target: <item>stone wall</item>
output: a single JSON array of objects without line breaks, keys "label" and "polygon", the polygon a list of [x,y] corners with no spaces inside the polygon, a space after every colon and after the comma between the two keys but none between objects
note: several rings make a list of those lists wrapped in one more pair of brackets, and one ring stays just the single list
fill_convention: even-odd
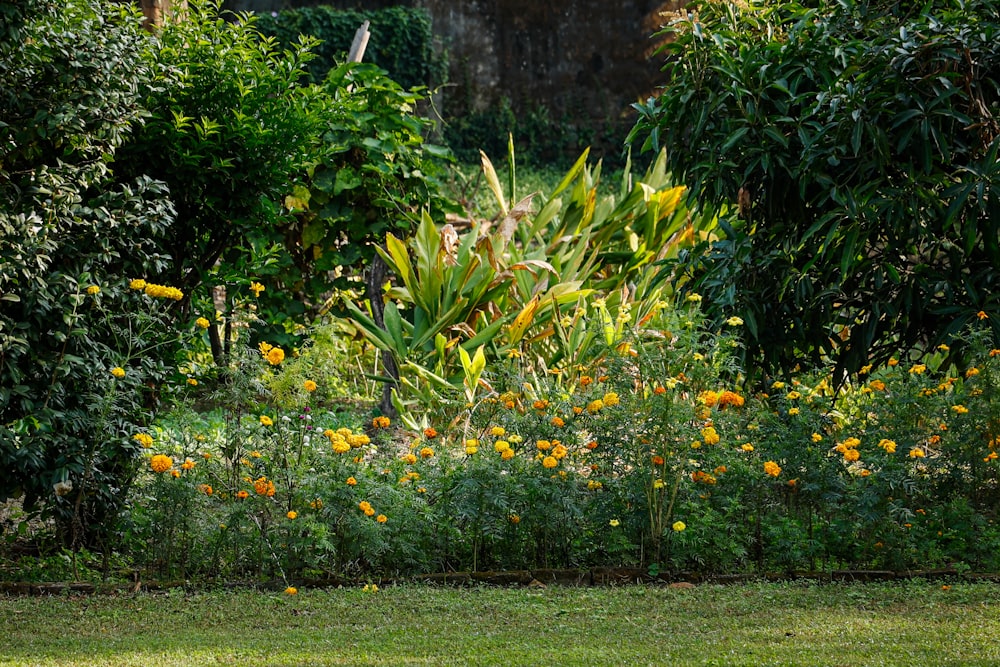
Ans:
[{"label": "stone wall", "polygon": [[423,6],[431,13],[434,31],[449,54],[451,88],[447,91],[448,113],[487,109],[504,97],[509,98],[516,113],[547,106],[553,118],[567,117],[585,123],[626,121],[631,117],[630,104],[649,96],[663,80],[662,57],[653,54],[657,45],[651,37],[662,21],[661,12],[677,8],[677,3],[654,0],[542,0],[415,0],[394,2],[385,0],[347,1],[229,0],[227,8],[263,12],[320,4],[344,8],[377,9],[393,5]]}]

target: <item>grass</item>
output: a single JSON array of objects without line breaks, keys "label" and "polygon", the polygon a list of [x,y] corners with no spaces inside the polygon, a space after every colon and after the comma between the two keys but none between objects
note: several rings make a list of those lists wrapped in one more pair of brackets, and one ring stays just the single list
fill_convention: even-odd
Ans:
[{"label": "grass", "polygon": [[1000,597],[994,584],[961,583],[943,591],[940,583],[917,581],[900,584],[843,585],[799,583],[704,586],[689,590],[647,587],[514,589],[411,586],[387,587],[374,594],[357,589],[301,591],[296,597],[270,592],[214,592],[187,594],[179,590],[157,595],[0,599],[0,665],[141,665],[151,667],[210,664],[259,665],[887,665],[1000,665]]}]

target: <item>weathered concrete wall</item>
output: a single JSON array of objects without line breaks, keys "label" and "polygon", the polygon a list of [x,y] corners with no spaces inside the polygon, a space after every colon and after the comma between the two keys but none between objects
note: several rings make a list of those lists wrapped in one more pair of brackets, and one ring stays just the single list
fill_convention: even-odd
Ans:
[{"label": "weathered concrete wall", "polygon": [[525,111],[541,105],[550,108],[552,118],[568,117],[584,122],[630,116],[628,105],[649,95],[664,80],[660,69],[662,58],[653,54],[656,45],[651,36],[661,23],[660,12],[677,8],[677,1],[643,0],[450,0],[389,0],[345,1],[233,0],[226,5],[234,9],[268,12],[294,7],[324,4],[342,8],[376,9],[394,5],[420,6],[430,10],[434,30],[449,54],[451,83],[456,86],[448,91],[449,104],[484,110],[506,95],[515,111]]}]

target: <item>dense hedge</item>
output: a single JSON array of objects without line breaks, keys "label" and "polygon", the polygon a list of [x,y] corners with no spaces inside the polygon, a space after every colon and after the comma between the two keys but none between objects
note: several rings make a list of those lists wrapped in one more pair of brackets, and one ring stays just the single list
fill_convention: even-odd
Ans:
[{"label": "dense hedge", "polygon": [[417,8],[395,7],[374,11],[342,10],[322,6],[288,10],[269,15],[263,14],[258,17],[257,28],[265,35],[275,37],[282,46],[292,45],[300,35],[310,35],[323,41],[315,50],[316,57],[308,67],[314,82],[319,82],[340,62],[345,60],[357,30],[365,20],[370,21],[371,36],[364,59],[386,70],[392,79],[407,88],[422,86],[434,87],[444,83],[447,77],[447,60],[443,53],[435,52],[429,14],[425,10]]}]

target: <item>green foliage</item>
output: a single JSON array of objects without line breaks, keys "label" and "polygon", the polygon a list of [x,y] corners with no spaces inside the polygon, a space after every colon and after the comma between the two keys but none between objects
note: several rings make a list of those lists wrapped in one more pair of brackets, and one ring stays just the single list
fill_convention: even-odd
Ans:
[{"label": "green foliage", "polygon": [[389,76],[405,88],[437,87],[446,82],[447,62],[445,56],[435,49],[429,13],[423,8],[391,7],[373,11],[339,10],[332,7],[321,6],[299,8],[281,11],[274,15],[261,14],[256,25],[264,35],[275,38],[282,46],[287,47],[297,41],[301,35],[308,35],[321,41],[314,50],[316,57],[308,66],[313,82],[322,82],[329,72],[345,61],[356,32],[365,20],[369,20],[371,36],[363,59],[387,71]]},{"label": "green foliage", "polygon": [[676,178],[690,186],[691,197],[723,213],[722,237],[706,243],[666,270],[703,296],[716,321],[737,313],[748,325],[748,368],[787,372],[803,361],[818,363],[825,354],[836,359],[839,374],[917,346],[925,349],[957,332],[981,310],[997,316],[1000,211],[997,207],[1000,10],[993,0],[966,3],[941,0],[918,7],[862,2],[747,4],[704,2],[666,29],[675,37],[665,47],[670,83],[662,95],[636,107],[641,116],[629,139],[649,148],[667,147],[668,166]]},{"label": "green foliage", "polygon": [[[41,508],[59,520],[60,538],[75,547],[91,542],[110,528],[128,486],[137,445],[130,439],[137,425],[147,420],[175,349],[177,335],[164,324],[164,308],[150,298],[132,295],[122,277],[162,272],[167,260],[156,250],[174,215],[163,185],[144,176],[113,180],[109,166],[128,133],[142,118],[141,95],[152,75],[141,56],[148,39],[134,14],[99,3],[70,2],[57,11],[23,14],[23,39],[0,42],[0,71],[6,83],[0,98],[0,195],[5,203],[0,223],[0,498],[19,497],[32,513]],[[116,366],[128,372],[120,382],[108,372]]]},{"label": "green foliage", "polygon": [[[457,207],[444,196],[440,179],[450,158],[446,150],[423,140],[430,122],[413,113],[421,95],[402,88],[371,64],[347,64],[335,68],[319,87],[313,110],[320,122],[311,150],[312,159],[302,184],[286,197],[285,204],[296,216],[280,229],[280,239],[289,253],[290,263],[267,268],[261,274],[274,276],[277,294],[307,302],[313,316],[324,306],[319,297],[332,289],[345,291],[358,288],[357,276],[375,255],[375,248],[391,233],[407,239],[414,231],[422,209],[439,219]],[[269,311],[267,320],[279,324],[281,319]]]},{"label": "green foliage", "polygon": [[204,282],[245,287],[277,240],[282,201],[295,177],[302,172],[317,125],[308,108],[309,90],[301,87],[312,42],[306,39],[281,52],[274,41],[260,38],[252,17],[242,16],[230,23],[218,16],[215,3],[194,4],[182,20],[165,25],[144,55],[155,78],[142,100],[151,117],[134,131],[118,156],[116,171],[119,175],[144,173],[167,183],[178,221],[163,249],[174,259],[168,275],[172,283],[189,291]]}]

